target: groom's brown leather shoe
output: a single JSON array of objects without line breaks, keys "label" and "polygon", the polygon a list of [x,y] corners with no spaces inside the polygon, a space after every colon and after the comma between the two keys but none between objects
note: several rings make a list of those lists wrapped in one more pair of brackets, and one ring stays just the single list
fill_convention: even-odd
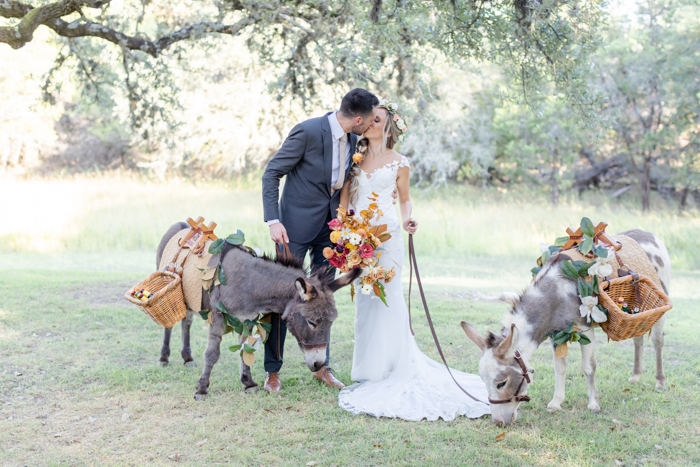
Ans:
[{"label": "groom's brown leather shoe", "polygon": [[346,386],[334,376],[330,367],[324,366],[319,370],[313,373],[313,378],[314,378],[322,382],[328,386],[332,388],[341,389]]},{"label": "groom's brown leather shoe", "polygon": [[281,385],[278,374],[279,373],[273,372],[266,373],[266,377],[264,385],[264,389],[269,393],[276,392],[280,391]]}]

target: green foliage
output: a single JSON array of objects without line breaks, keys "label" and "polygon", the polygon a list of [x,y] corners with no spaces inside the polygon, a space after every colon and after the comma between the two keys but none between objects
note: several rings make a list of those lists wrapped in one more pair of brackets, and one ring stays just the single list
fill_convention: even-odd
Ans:
[{"label": "green foliage", "polygon": [[[242,245],[245,241],[245,236],[243,232],[239,229],[236,234],[231,234],[225,239],[227,243],[231,244],[232,245]],[[220,238],[216,241],[221,240]]]},{"label": "green foliage", "polygon": [[653,0],[648,2],[639,2],[637,16],[630,22],[624,18],[614,18],[608,32],[606,50],[598,55],[595,62],[602,89],[609,97],[603,107],[605,112],[614,117],[613,132],[607,142],[616,150],[625,153],[632,168],[630,182],[639,184],[643,195],[643,209],[649,209],[649,196],[652,176],[657,184],[666,183],[679,187],[695,189],[699,186],[697,156],[700,145],[700,131],[698,126],[700,111],[700,83],[697,78],[697,64],[700,59],[700,32],[697,21],[689,20],[700,15],[700,6],[693,0]]},{"label": "green foliage", "polygon": [[595,231],[594,226],[592,222],[589,218],[585,217],[583,217],[580,224],[580,227],[583,233],[587,235],[588,237],[592,237],[595,235]]},{"label": "green foliage", "polygon": [[222,252],[224,247],[224,240],[223,238],[219,238],[213,242],[212,243],[209,247],[208,252],[213,255],[218,254]]},{"label": "green foliage", "polygon": [[577,279],[579,275],[578,270],[575,268],[570,260],[567,260],[562,262],[561,266],[562,272],[564,272],[565,276],[573,279]]},{"label": "green foliage", "polygon": [[496,160],[496,167],[511,179],[526,181],[532,183],[547,186],[550,191],[552,203],[558,204],[561,191],[572,186],[573,167],[581,147],[590,137],[590,131],[580,125],[573,111],[561,97],[553,96],[542,101],[534,112],[530,106],[504,102],[503,106],[496,111],[494,122],[500,156]]},{"label": "green foliage", "polygon": [[552,339],[555,346],[562,345],[569,343],[578,342],[582,345],[587,345],[591,343],[590,339],[585,335],[574,331],[575,323],[572,322],[569,327],[565,330],[559,331],[553,331],[547,336]]}]

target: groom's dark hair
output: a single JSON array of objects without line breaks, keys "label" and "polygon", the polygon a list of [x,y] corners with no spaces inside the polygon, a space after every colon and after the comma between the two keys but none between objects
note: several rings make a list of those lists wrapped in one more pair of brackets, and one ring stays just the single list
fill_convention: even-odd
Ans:
[{"label": "groom's dark hair", "polygon": [[353,118],[357,116],[363,117],[370,113],[379,103],[378,97],[364,89],[356,88],[347,93],[342,100],[340,108],[340,112],[347,118]]}]

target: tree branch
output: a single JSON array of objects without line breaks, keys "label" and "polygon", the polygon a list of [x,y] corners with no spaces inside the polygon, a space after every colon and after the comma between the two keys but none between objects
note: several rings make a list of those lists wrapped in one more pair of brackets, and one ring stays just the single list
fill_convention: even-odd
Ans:
[{"label": "tree branch", "polygon": [[[81,12],[81,7],[84,6],[93,8],[97,8],[109,2],[98,0],[66,0],[48,4],[36,8],[14,1],[3,0],[0,4],[0,16],[16,18],[18,17],[23,18],[16,27],[9,26],[0,28],[0,42],[8,43],[12,48],[16,49],[20,48],[33,39],[34,32],[39,26],[48,21],[77,12]],[[17,15],[23,12],[22,16]]]},{"label": "tree branch", "polygon": [[104,5],[106,1],[85,0],[81,1],[73,0],[68,0],[47,5],[37,8],[16,1],[0,0],[0,17],[13,18],[23,18],[17,27],[0,27],[0,43],[6,43],[15,49],[20,48],[32,40],[34,32],[41,24],[55,31],[58,35],[69,38],[84,37],[97,37],[108,41],[131,50],[139,50],[155,57],[174,43],[195,36],[208,33],[215,33],[233,35],[237,35],[246,27],[253,24],[259,20],[259,15],[251,10],[250,15],[233,24],[228,25],[217,22],[203,22],[188,26],[173,32],[153,41],[138,37],[130,36],[98,23],[77,21],[68,22],[59,18],[80,10],[81,5],[95,8]]}]

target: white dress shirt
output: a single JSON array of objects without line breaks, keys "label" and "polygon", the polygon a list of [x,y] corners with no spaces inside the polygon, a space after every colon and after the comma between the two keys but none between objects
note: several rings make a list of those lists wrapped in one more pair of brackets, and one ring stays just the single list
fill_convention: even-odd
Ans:
[{"label": "white dress shirt", "polygon": [[[340,138],[342,138],[345,133],[337,118],[337,112],[333,112],[327,116],[330,125],[332,136],[332,146],[333,150],[332,159],[332,167],[331,186],[335,185],[338,180],[339,174],[339,159],[338,157],[340,149]],[[348,163],[353,149],[350,143],[350,138],[348,138],[346,144],[345,167],[347,172]],[[280,222],[279,219],[275,219],[267,221],[268,226]]]},{"label": "white dress shirt", "polygon": [[[334,112],[328,115],[328,119],[330,124],[332,135],[333,150],[332,161],[333,161],[332,168],[331,186],[335,185],[338,180],[339,174],[339,160],[338,156],[339,154],[340,138],[342,138],[345,133],[337,118],[337,112]],[[346,145],[346,152],[344,160],[346,169],[347,169],[347,164],[350,158],[352,150],[350,142],[350,138],[348,138]]]}]

